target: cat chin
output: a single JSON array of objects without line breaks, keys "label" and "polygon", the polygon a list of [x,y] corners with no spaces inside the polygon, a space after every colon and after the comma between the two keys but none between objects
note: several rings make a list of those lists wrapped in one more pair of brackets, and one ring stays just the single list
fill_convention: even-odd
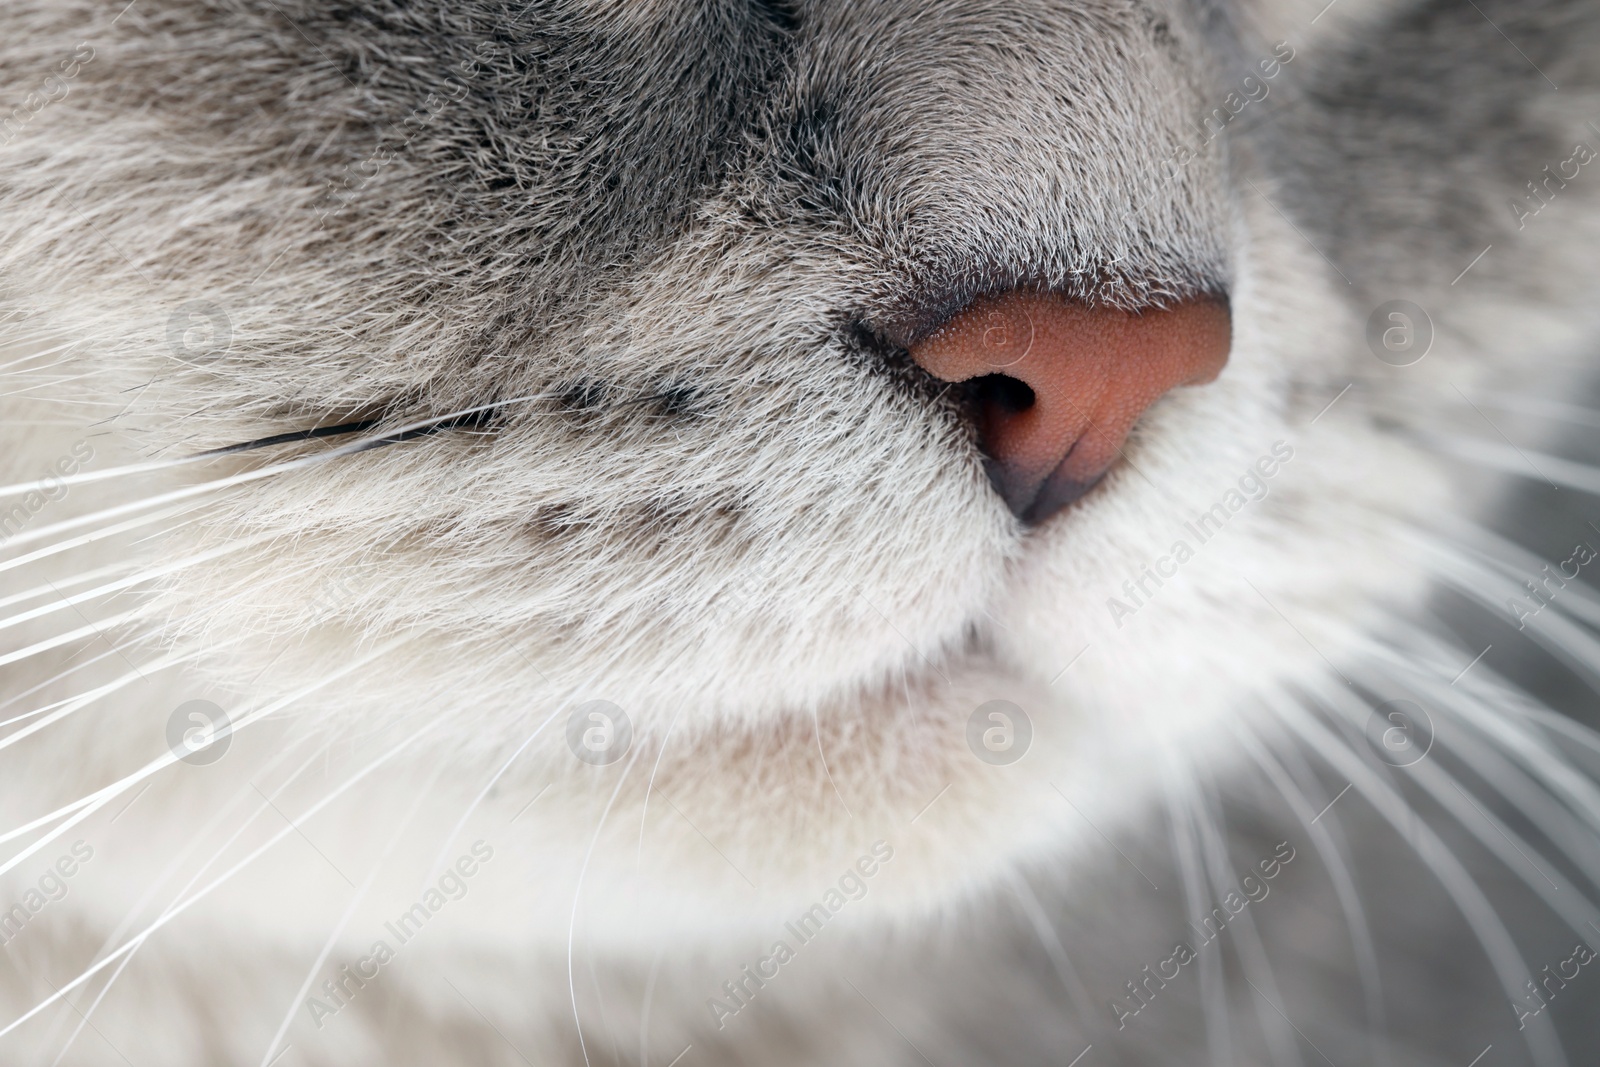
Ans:
[{"label": "cat chin", "polygon": [[[322,725],[347,697],[330,693],[305,698],[297,718],[268,720],[240,731],[218,764],[179,769],[131,815],[117,869],[140,871],[179,851],[197,834],[201,854],[216,848],[206,821],[240,803],[241,782],[254,783],[276,814],[251,793],[247,803],[264,817],[243,847],[218,854],[229,861],[294,818],[314,847],[277,845],[267,856],[275,876],[242,879],[228,892],[227,921],[238,931],[254,923],[320,937],[318,894],[383,863],[382,891],[400,895],[370,902],[376,911],[404,911],[403,888],[425,885],[475,840],[494,849],[492,875],[472,884],[472,905],[451,920],[464,942],[560,944],[575,926],[584,940],[623,949],[705,935],[764,934],[822,902],[846,924],[916,921],[980,893],[1016,859],[1064,848],[1069,856],[1138,814],[1178,734],[1017,680],[993,661],[946,664],[949,682],[901,686],[815,716],[784,716],[759,729],[683,729],[669,738],[637,737],[613,763],[595,764],[574,758],[563,711],[534,721],[515,753],[465,748],[471,713],[437,692],[415,694],[424,712],[362,736],[346,735],[330,746]],[[1028,735],[1015,761],[985,759],[972,725],[975,710],[998,701],[1026,710]],[[845,908],[831,892],[864,855],[878,856],[877,870],[844,881]],[[102,901],[109,922],[122,900],[112,892]]]}]

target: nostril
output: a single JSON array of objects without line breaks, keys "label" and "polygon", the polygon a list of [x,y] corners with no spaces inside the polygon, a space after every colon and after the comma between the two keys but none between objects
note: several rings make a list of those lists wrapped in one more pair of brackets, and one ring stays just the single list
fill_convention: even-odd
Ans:
[{"label": "nostril", "polygon": [[1034,390],[1025,382],[1007,375],[999,374],[989,374],[962,383],[968,404],[982,419],[989,420],[1022,413],[1033,407],[1036,401]]}]

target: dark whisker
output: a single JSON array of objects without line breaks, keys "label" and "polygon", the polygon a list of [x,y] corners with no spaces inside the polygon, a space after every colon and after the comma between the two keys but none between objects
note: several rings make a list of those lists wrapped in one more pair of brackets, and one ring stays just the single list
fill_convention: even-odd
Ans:
[{"label": "dark whisker", "polygon": [[367,442],[352,450],[352,454],[427,436],[446,430],[469,428],[480,428],[489,424],[496,413],[495,409],[487,409],[442,421],[428,426],[401,431],[393,435]]},{"label": "dark whisker", "polygon": [[276,445],[364,431],[377,425],[379,419],[368,419],[339,425],[282,433],[243,443],[206,450],[194,455],[198,457],[227,455]]},{"label": "dark whisker", "polygon": [[[198,452],[193,458],[223,456],[273,446],[367,431],[380,424],[380,417],[335,425],[281,433],[242,443]],[[488,424],[496,412],[491,408],[443,420],[431,425],[402,431],[388,437],[378,438],[352,450],[352,454],[425,436],[444,430],[483,426]]]}]

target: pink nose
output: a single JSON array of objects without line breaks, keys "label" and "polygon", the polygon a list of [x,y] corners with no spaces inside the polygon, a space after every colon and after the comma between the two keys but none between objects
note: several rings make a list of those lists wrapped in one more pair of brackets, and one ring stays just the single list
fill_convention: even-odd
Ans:
[{"label": "pink nose", "polygon": [[973,382],[980,445],[987,455],[990,479],[1011,510],[1026,522],[1040,522],[1090,490],[1115,461],[1133,424],[1148,406],[1175,386],[1214,381],[1226,363],[1231,345],[1231,317],[1225,302],[1204,297],[1136,313],[1087,305],[1048,293],[1017,291],[978,299],[910,350],[912,358],[928,372],[948,382]]}]

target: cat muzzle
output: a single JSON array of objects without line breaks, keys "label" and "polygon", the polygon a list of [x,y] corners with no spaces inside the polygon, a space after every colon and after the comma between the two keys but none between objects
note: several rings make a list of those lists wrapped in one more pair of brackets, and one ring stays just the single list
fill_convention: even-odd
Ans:
[{"label": "cat muzzle", "polygon": [[1092,489],[1121,455],[1126,437],[1143,411],[1171,389],[1213,381],[1225,366],[1231,345],[1231,316],[1225,300],[1198,298],[1136,312],[1088,305],[1046,292],[1017,291],[979,298],[909,349],[914,362],[941,380],[965,385],[990,480],[1009,508],[1026,523],[1040,523]]}]

